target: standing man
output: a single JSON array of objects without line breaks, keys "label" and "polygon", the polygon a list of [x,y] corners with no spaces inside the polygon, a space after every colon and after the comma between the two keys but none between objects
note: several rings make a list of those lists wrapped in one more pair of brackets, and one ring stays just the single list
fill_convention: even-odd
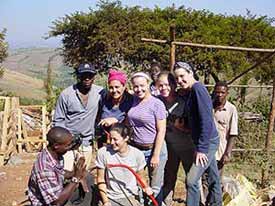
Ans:
[{"label": "standing man", "polygon": [[[72,145],[72,140],[73,138],[71,134],[68,130],[61,127],[54,127],[49,130],[47,136],[48,146],[39,153],[37,158],[32,169],[28,185],[28,195],[32,205],[38,206],[47,205],[64,205],[69,199],[79,184],[80,179],[83,178],[84,173],[85,169],[84,158],[80,157],[74,167],[74,172],[65,172],[63,166],[63,156],[67,151],[71,149]],[[70,179],[70,182],[64,186],[64,179]]]},{"label": "standing man", "polygon": [[[96,72],[95,68],[92,64],[87,63],[81,64],[76,72],[78,82],[75,84],[65,89],[60,95],[57,101],[53,122],[53,126],[60,126],[66,128],[74,135],[80,135],[82,139],[82,145],[80,146],[80,150],[84,155],[86,160],[87,168],[89,168],[91,159],[91,155],[92,149],[91,142],[94,136],[95,126],[95,121],[98,109],[98,103],[100,99],[103,92],[103,88],[99,86],[93,84],[95,78]],[[71,165],[67,167],[73,167]]]},{"label": "standing man", "polygon": [[161,65],[157,62],[153,62],[151,65],[150,70],[150,74],[152,81],[150,85],[150,89],[151,93],[153,96],[157,96],[161,94],[160,93],[157,87],[156,88],[156,84],[158,76],[160,73],[162,69],[161,70]]},{"label": "standing man", "polygon": [[227,100],[228,90],[228,86],[226,82],[217,82],[214,88],[213,97],[214,116],[216,124],[220,138],[220,144],[216,154],[216,157],[220,174],[222,177],[223,166],[230,161],[232,149],[234,142],[235,137],[238,135],[238,116],[236,107],[231,103]]}]

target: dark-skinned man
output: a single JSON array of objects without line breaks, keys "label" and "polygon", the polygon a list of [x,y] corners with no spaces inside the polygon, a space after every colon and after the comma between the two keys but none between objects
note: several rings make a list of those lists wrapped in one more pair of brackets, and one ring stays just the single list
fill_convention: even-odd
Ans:
[{"label": "dark-skinned man", "polygon": [[[98,103],[101,98],[103,92],[103,88],[94,84],[93,83],[95,78],[96,72],[95,67],[89,63],[85,63],[80,65],[76,71],[77,78],[78,82],[62,91],[57,101],[53,122],[53,126],[60,126],[66,128],[74,135],[79,135],[82,140],[82,144],[79,148],[79,151],[85,156],[87,168],[89,168],[91,161],[91,157],[92,149],[91,142],[94,137],[95,129],[95,121],[98,109]],[[71,170],[73,165],[73,158],[71,153],[67,153],[65,157],[65,166],[66,170]]]},{"label": "dark-skinned man", "polygon": [[[64,162],[63,160],[63,156],[67,151],[71,149],[73,140],[71,133],[67,129],[60,127],[52,127],[47,134],[48,146],[39,153],[37,158],[32,169],[28,185],[28,190],[29,200],[31,201],[31,205],[39,206],[42,205],[63,205],[69,200],[73,193],[79,185],[79,181],[83,178],[85,170],[85,161],[84,157],[80,157],[77,162],[74,166],[73,172],[65,172],[63,166]],[[69,183],[64,186],[64,179],[69,179]]]},{"label": "dark-skinned man", "polygon": [[236,107],[231,103],[227,100],[228,90],[228,86],[226,82],[217,82],[214,88],[213,95],[213,99],[214,117],[216,125],[220,138],[220,144],[216,156],[216,157],[221,177],[224,165],[230,161],[232,149],[234,144],[234,139],[238,134],[238,115]]},{"label": "dark-skinned man", "polygon": [[[221,180],[222,183],[223,169],[225,164],[229,162],[231,158],[231,154],[234,143],[234,139],[238,134],[238,116],[236,107],[231,103],[227,100],[228,90],[228,86],[226,82],[217,82],[215,85],[214,90],[212,95],[213,101],[214,114],[214,118],[218,133],[219,133],[220,141],[219,147],[216,153],[216,158]],[[209,196],[208,198],[207,180],[207,174],[205,173],[202,178],[202,183],[203,187],[201,191],[201,200],[200,205],[209,205],[208,202]]]}]

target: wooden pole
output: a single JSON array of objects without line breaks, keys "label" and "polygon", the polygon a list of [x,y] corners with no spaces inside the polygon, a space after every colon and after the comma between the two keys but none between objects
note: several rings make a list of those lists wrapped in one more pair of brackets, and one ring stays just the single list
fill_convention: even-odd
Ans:
[{"label": "wooden pole", "polygon": [[275,49],[266,49],[256,48],[238,47],[232,46],[214,45],[202,44],[186,42],[174,42],[174,44],[184,46],[196,47],[205,48],[209,48],[225,50],[243,51],[261,52],[268,53],[274,53],[275,51]]},{"label": "wooden pole", "polygon": [[175,41],[175,36],[176,34],[175,29],[175,25],[171,25],[170,28],[170,65],[169,63],[170,72],[174,71],[173,70],[173,67],[175,63],[175,53],[176,45],[172,43]]},{"label": "wooden pole", "polygon": [[1,146],[1,152],[5,152],[7,144],[8,125],[9,116],[10,112],[10,99],[8,96],[5,100],[4,112],[3,121],[2,133]]},{"label": "wooden pole", "polygon": [[18,132],[17,134],[18,138],[17,142],[18,148],[18,152],[21,153],[22,153],[22,142],[21,144],[22,138],[22,111],[19,107],[17,110],[18,116]]},{"label": "wooden pole", "polygon": [[235,77],[231,80],[226,83],[231,84],[235,81],[241,77],[245,74],[251,71],[260,65],[268,59],[272,57],[275,53],[274,51],[273,53],[269,53],[269,54],[262,58],[262,57],[256,61],[256,63],[249,68],[244,71]]},{"label": "wooden pole", "polygon": [[[47,110],[46,112],[46,107],[47,106],[43,105],[42,110],[42,137],[43,141],[46,141],[46,135],[47,131],[45,130],[47,130],[46,121],[46,116]],[[47,144],[44,142],[43,144],[43,148],[45,148]]]},{"label": "wooden pole", "polygon": [[273,133],[274,129],[275,113],[275,76],[274,74],[273,81],[273,91],[271,103],[271,107],[269,117],[269,122],[267,136],[266,135],[265,149],[267,156],[267,169],[262,169],[262,187],[265,187],[268,180],[269,174],[268,176],[269,171],[269,167],[270,153],[272,141]]},{"label": "wooden pole", "polygon": [[[204,48],[208,48],[219,49],[226,50],[243,51],[261,52],[266,53],[274,53],[275,51],[275,49],[266,49],[256,48],[238,47],[232,46],[214,45],[202,44],[186,42],[182,42],[174,41],[173,44],[183,46],[197,47]],[[142,38],[141,40],[146,42],[159,43],[169,43],[165,40],[153,39],[146,38]]]}]

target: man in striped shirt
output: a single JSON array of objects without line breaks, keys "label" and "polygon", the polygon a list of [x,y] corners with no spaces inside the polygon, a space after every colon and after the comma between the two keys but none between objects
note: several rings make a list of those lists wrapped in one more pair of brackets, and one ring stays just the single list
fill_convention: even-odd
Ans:
[{"label": "man in striped shirt", "polygon": [[[28,190],[29,200],[31,201],[31,205],[39,206],[42,205],[64,205],[72,195],[74,191],[78,186],[79,180],[83,177],[85,169],[85,159],[81,156],[76,164],[73,172],[65,172],[63,168],[63,156],[67,151],[71,149],[72,145],[72,140],[73,138],[71,134],[68,130],[61,127],[54,127],[49,130],[47,136],[48,146],[39,153],[37,158],[32,169],[28,185]],[[68,183],[64,188],[64,179],[71,179],[70,183]]]}]

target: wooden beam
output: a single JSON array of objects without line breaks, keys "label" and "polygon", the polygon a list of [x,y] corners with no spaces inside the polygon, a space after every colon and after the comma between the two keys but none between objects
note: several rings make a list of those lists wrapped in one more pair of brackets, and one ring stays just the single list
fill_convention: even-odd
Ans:
[{"label": "wooden beam", "polygon": [[176,47],[173,43],[175,40],[175,36],[176,34],[175,29],[175,25],[171,25],[170,28],[170,62],[169,64],[170,72],[173,72],[173,68],[175,63],[175,53]]},{"label": "wooden beam", "polygon": [[[265,148],[260,148],[262,149],[257,148],[259,149],[254,148],[244,149],[238,148],[234,148],[236,149],[232,149],[232,152],[248,152],[246,151],[253,152],[257,152],[255,153],[260,152],[261,152],[265,150]],[[275,149],[271,149],[270,152],[275,152]]]},{"label": "wooden beam", "polygon": [[[46,141],[46,137],[47,129],[46,120],[47,116],[46,118],[47,112],[46,107],[47,106],[43,105],[42,110],[42,138],[45,142]],[[43,148],[45,148],[47,144],[45,143],[43,143]]]},{"label": "wooden beam", "polygon": [[[269,89],[273,88],[273,85],[235,85],[231,84],[229,85],[228,86],[228,87],[235,88],[265,88]],[[212,84],[208,84],[204,86],[208,87],[213,87],[216,85]]]},{"label": "wooden beam", "polygon": [[265,144],[265,149],[267,156],[267,167],[266,169],[262,169],[262,179],[261,183],[263,188],[266,186],[269,181],[269,168],[270,160],[269,162],[271,149],[273,133],[274,129],[275,113],[275,74],[273,74],[273,92],[271,102],[271,106],[269,116],[269,121],[267,134]]},{"label": "wooden beam", "polygon": [[45,105],[20,105],[20,108],[41,108]]},{"label": "wooden beam", "polygon": [[[204,48],[209,48],[226,50],[241,51],[248,51],[257,52],[270,53],[274,53],[275,51],[275,49],[271,49],[253,48],[243,47],[229,46],[219,45],[205,44],[193,43],[189,42],[185,42],[173,41],[172,43],[176,45],[182,46],[186,46]],[[145,42],[158,43],[164,44],[169,43],[167,40],[154,39],[148,38],[141,38],[141,40]]]},{"label": "wooden beam", "polygon": [[231,80],[226,83],[231,84],[235,81],[241,77],[245,74],[251,71],[256,68],[264,62],[270,58],[275,54],[275,50],[274,52],[270,53],[263,57],[261,57],[257,59],[255,64],[254,64],[249,68],[239,74]]},{"label": "wooden beam", "polygon": [[17,134],[18,140],[17,138],[18,152],[21,153],[22,153],[22,143],[19,141],[22,141],[22,110],[18,108],[17,112],[18,116],[18,129]]},{"label": "wooden beam", "polygon": [[38,138],[33,139],[31,138],[27,139],[22,139],[17,141],[17,142],[22,143],[47,143],[47,140],[42,139]]},{"label": "wooden beam", "polygon": [[158,43],[165,44],[169,42],[166,40],[151,39],[147,38],[141,38],[141,41],[154,43]]},{"label": "wooden beam", "polygon": [[218,49],[225,50],[242,51],[248,51],[257,52],[270,53],[274,53],[275,51],[275,49],[270,49],[252,48],[243,47],[227,46],[220,45],[202,44],[186,42],[180,42],[176,41],[172,44],[183,46],[197,47],[202,48],[207,48]]},{"label": "wooden beam", "polygon": [[4,112],[3,119],[2,133],[1,140],[1,146],[0,148],[3,153],[7,148],[6,149],[7,145],[7,141],[8,129],[8,123],[10,112],[10,98],[5,98]]}]

